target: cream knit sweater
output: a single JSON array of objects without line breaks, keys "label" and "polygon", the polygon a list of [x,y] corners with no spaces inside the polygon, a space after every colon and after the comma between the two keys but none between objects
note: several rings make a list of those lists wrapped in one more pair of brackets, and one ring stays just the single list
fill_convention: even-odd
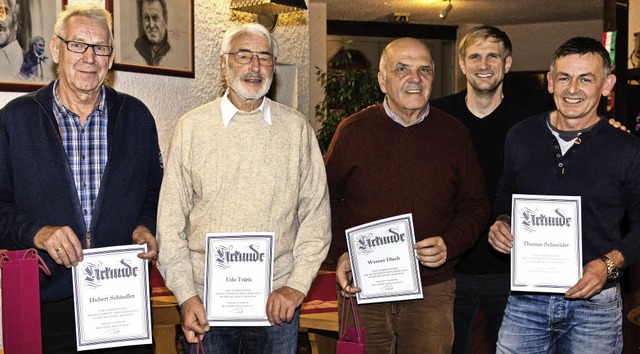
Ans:
[{"label": "cream knit sweater", "polygon": [[331,240],[329,199],[324,166],[314,133],[304,116],[295,109],[270,101],[272,126],[262,119],[260,111],[236,113],[226,129],[223,125],[219,99],[187,112],[179,121],[174,131],[166,164],[159,202],[157,236],[159,244],[158,267],[168,286],[180,304],[196,294],[204,298],[205,234],[209,232],[275,232],[273,290],[287,285],[306,294],[327,252]]}]

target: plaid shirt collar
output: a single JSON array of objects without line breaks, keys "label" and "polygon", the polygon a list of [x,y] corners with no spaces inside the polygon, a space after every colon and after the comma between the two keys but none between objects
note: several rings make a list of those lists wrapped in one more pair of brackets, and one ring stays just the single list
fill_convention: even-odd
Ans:
[{"label": "plaid shirt collar", "polygon": [[[54,108],[54,112],[59,125],[60,123],[60,119],[65,118],[72,116],[77,117],[77,114],[69,110],[61,103],[56,94],[59,83],[59,79],[56,79],[53,86]],[[93,112],[88,116],[93,116],[96,111],[103,113],[98,115],[99,118],[106,118],[106,89],[104,84],[102,84],[100,92],[100,99],[99,104],[95,107]]]}]

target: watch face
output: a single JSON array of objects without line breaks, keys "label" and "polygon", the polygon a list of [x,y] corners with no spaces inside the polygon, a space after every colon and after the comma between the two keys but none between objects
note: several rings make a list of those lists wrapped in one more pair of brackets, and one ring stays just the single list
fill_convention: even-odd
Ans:
[{"label": "watch face", "polygon": [[612,268],[609,274],[608,273],[608,278],[612,280],[617,280],[620,275],[620,271],[616,268]]}]

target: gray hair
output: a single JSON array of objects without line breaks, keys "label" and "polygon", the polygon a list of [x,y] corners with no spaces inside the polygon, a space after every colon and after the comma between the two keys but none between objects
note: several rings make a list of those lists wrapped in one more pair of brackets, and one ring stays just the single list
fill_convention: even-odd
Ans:
[{"label": "gray hair", "polygon": [[70,18],[77,16],[85,17],[92,21],[97,22],[103,25],[107,28],[109,37],[108,40],[109,44],[112,45],[113,37],[112,38],[113,28],[111,14],[103,8],[97,5],[69,4],[58,16],[55,26],[54,25],[53,40],[57,36],[64,37],[64,33],[66,30]]},{"label": "gray hair", "polygon": [[257,23],[246,23],[230,27],[225,33],[222,40],[221,50],[220,54],[221,56],[227,53],[231,50],[231,43],[234,38],[239,34],[247,32],[251,33],[265,36],[269,41],[272,54],[276,57],[278,56],[278,45],[276,40],[267,29],[263,26]]}]

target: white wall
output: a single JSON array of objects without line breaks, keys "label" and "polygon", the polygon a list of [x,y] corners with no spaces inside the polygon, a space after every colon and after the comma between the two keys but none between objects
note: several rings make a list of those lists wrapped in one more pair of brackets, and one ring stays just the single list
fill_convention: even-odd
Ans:
[{"label": "white wall", "polygon": [[[224,31],[237,21],[250,22],[252,18],[234,16],[229,9],[230,0],[194,0],[195,79],[117,71],[112,71],[110,81],[115,89],[131,94],[141,99],[148,106],[155,118],[158,129],[161,149],[166,156],[169,141],[174,125],[179,117],[190,110],[211,100],[218,97],[222,81],[218,62],[221,40]],[[309,37],[308,16],[306,11],[293,14],[281,15],[276,28],[273,33],[278,41],[280,49],[278,62],[298,65],[298,110],[309,115]],[[0,92],[0,107],[4,106],[7,102],[24,93]],[[68,3],[94,3],[104,6],[104,0],[68,0]]]},{"label": "white wall", "polygon": [[513,63],[511,69],[513,71],[548,71],[553,53],[562,43],[571,38],[577,36],[591,37],[600,40],[603,30],[603,20],[592,20],[590,21],[564,22],[529,24],[506,26],[501,26],[501,29],[507,33],[512,41],[513,49]]},{"label": "white wall", "polygon": [[313,44],[309,47],[310,57],[309,73],[310,77],[309,87],[310,95],[310,110],[309,117],[313,126],[316,130],[320,128],[321,124],[315,116],[315,105],[319,103],[324,99],[324,95],[321,84],[317,79],[316,71],[319,67],[325,73],[327,69],[327,50],[326,29],[327,13],[326,3],[314,3],[309,3],[309,16],[310,38],[309,42]]}]

